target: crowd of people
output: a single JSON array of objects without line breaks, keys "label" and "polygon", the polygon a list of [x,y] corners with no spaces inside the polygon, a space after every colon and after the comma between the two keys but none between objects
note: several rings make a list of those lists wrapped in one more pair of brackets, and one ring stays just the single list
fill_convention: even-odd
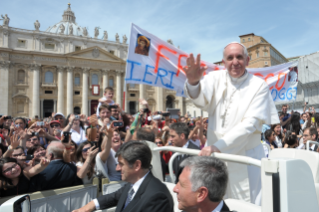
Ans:
[{"label": "crowd of people", "polygon": [[[307,108],[307,103],[305,103],[304,108],[302,113],[297,112],[292,110],[288,114],[288,105],[283,105],[281,110],[278,114],[280,121],[281,122],[273,125],[264,125],[263,127],[262,142],[267,145],[268,145],[271,150],[278,148],[284,148],[307,149],[307,142],[310,141],[318,142],[319,124],[319,113],[316,113],[314,107]],[[309,150],[319,152],[318,145],[311,143]],[[268,148],[264,146],[265,154],[267,157],[269,154]]]},{"label": "crowd of people", "polygon": [[[109,87],[105,89],[104,96],[100,101],[97,113],[88,117],[83,114],[64,114],[60,112],[52,113],[52,116],[41,120],[37,116],[32,118],[20,117],[12,117],[8,114],[0,116],[0,170],[0,197],[4,197],[26,193],[92,183],[93,177],[98,176],[107,177],[111,181],[118,181],[123,180],[117,155],[124,144],[135,141],[147,141],[155,143],[158,147],[165,146],[172,146],[199,150],[205,148],[208,123],[208,118],[200,117],[195,118],[179,114],[177,119],[171,118],[168,111],[151,111],[146,100],[140,99],[141,108],[137,114],[133,115],[124,112],[119,105],[112,100],[113,94],[113,89]],[[305,149],[307,141],[317,141],[319,128],[319,116],[312,107],[307,110],[307,104],[305,104],[304,113],[293,112],[287,114],[288,106],[283,104],[282,110],[278,115],[281,122],[271,126],[264,124],[261,136],[262,143],[269,145],[270,149],[281,148],[288,148]],[[183,163],[189,156],[185,155],[174,160],[173,167],[177,184],[184,176],[179,177],[183,171]],[[173,153],[169,151],[160,151],[163,174],[163,181],[168,173],[168,163]],[[318,146],[314,144],[310,146],[310,150],[319,152]],[[268,148],[264,148],[266,157],[270,154]]]},{"label": "crowd of people", "polygon": [[[187,115],[172,119],[167,111],[151,111],[146,100],[140,99],[141,109],[135,116],[124,112],[112,99],[113,95],[113,89],[109,87],[105,89],[104,96],[100,101],[97,113],[88,117],[83,114],[64,114],[60,112],[52,113],[51,117],[40,119],[36,116],[32,118],[20,117],[12,117],[8,114],[0,116],[0,167],[1,171],[0,176],[0,193],[1,197],[78,185],[92,183],[93,177],[98,176],[108,177],[112,182],[121,180],[121,172],[117,170],[118,160],[115,155],[123,144],[134,140],[146,140],[154,143],[158,146],[170,145],[187,148],[200,149],[206,144],[207,118],[200,118],[192,119]],[[161,154],[163,173],[163,181],[168,173],[168,162],[173,153],[164,150]],[[179,165],[183,160],[177,159],[174,164],[175,173],[181,173]]]}]

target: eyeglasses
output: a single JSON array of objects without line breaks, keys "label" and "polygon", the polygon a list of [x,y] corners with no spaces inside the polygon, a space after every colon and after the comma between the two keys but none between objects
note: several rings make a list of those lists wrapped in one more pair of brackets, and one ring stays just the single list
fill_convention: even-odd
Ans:
[{"label": "eyeglasses", "polygon": [[163,145],[163,142],[161,140],[160,142],[156,142],[154,143],[158,145],[159,144]]},{"label": "eyeglasses", "polygon": [[88,148],[82,149],[82,152],[86,152],[92,147],[86,147]]},{"label": "eyeglasses", "polygon": [[32,139],[30,140],[32,141],[38,141],[38,138],[34,138]]},{"label": "eyeglasses", "polygon": [[5,169],[3,172],[4,174],[8,172],[13,172],[11,171],[19,165],[17,164],[15,164],[9,168]]},{"label": "eyeglasses", "polygon": [[12,157],[16,157],[24,155],[24,153],[19,153],[21,154],[12,154]]},{"label": "eyeglasses", "polygon": [[302,137],[306,137],[310,135],[304,134],[303,133]]},{"label": "eyeglasses", "polygon": [[57,128],[61,126],[58,124],[54,124],[56,125],[51,125],[51,128]]}]

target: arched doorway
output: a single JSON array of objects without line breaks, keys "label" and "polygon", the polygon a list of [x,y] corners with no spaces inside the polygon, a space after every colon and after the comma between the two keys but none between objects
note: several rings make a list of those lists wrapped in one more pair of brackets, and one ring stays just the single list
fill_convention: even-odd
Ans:
[{"label": "arched doorway", "polygon": [[175,108],[175,103],[174,105],[175,98],[174,97],[169,95],[169,96],[166,97],[166,109],[169,108]]}]

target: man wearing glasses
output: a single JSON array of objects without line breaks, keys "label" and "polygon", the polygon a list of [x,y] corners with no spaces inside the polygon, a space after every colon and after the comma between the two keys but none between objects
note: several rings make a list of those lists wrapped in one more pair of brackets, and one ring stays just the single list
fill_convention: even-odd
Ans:
[{"label": "man wearing glasses", "polygon": [[[317,142],[318,134],[317,129],[315,128],[307,128],[304,130],[303,137],[303,144],[302,144],[297,148],[300,149],[300,148],[305,149],[306,147],[307,141],[312,141]],[[308,150],[313,151],[318,151],[318,146],[314,144],[310,144],[310,149]]]},{"label": "man wearing glasses", "polygon": [[50,128],[49,133],[56,138],[60,140],[61,140],[61,123],[58,121],[56,120],[54,120],[50,122]]}]

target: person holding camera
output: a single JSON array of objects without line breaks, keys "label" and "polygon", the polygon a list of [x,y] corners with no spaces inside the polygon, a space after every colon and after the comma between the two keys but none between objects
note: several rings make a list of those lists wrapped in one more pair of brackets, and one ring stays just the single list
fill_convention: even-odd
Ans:
[{"label": "person holding camera", "polygon": [[63,130],[63,132],[70,132],[71,134],[71,139],[78,145],[83,142],[87,140],[85,134],[84,125],[83,127],[83,122],[86,122],[86,116],[83,114],[79,115],[69,114],[65,122],[65,127]]}]

